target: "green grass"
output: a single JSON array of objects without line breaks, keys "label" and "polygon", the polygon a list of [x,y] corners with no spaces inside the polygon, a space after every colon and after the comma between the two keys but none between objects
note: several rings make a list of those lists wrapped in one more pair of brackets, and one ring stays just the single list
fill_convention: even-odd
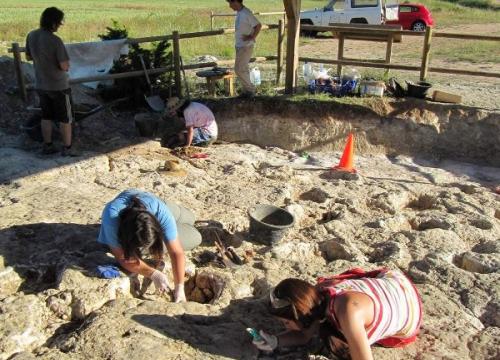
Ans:
[{"label": "green grass", "polygon": [[466,7],[473,8],[485,9],[498,10],[500,9],[499,5],[494,2],[494,0],[446,0],[446,1],[464,6]]},{"label": "green grass", "polygon": [[[176,30],[183,32],[205,31],[210,29],[210,11],[217,13],[233,13],[224,0],[121,0],[55,0],[50,5],[59,7],[66,12],[65,24],[58,33],[66,42],[73,42],[99,40],[97,35],[105,31],[105,27],[111,25],[111,19],[117,20],[128,28],[131,37],[141,37],[153,35],[169,34]],[[12,42],[24,43],[27,32],[38,27],[39,17],[44,8],[49,5],[45,0],[1,0],[0,5],[0,55],[6,54]],[[477,23],[500,23],[500,14],[496,11],[468,7],[449,2],[455,0],[422,0],[431,10],[435,19],[437,29],[444,26]],[[431,53],[434,58],[442,56],[451,59],[464,60],[477,62],[488,61],[498,62],[500,58],[498,43],[472,42],[457,42],[452,41],[441,46],[432,48]],[[186,62],[193,56],[210,54],[225,59],[234,57],[234,46],[233,35],[212,36],[214,37],[181,40],[181,52]],[[258,40],[255,56],[276,55],[276,31],[263,31]],[[283,2],[279,0],[250,0],[246,2],[253,11],[283,11]],[[214,22],[216,28],[233,27],[234,17],[217,17]],[[309,9],[323,6],[328,0],[302,0],[302,9]],[[281,16],[265,16],[260,19],[265,23],[277,23]],[[470,3],[479,1],[491,3],[495,0],[456,0]],[[303,39],[302,42],[314,42],[314,39]],[[416,54],[405,54],[409,59]]]}]

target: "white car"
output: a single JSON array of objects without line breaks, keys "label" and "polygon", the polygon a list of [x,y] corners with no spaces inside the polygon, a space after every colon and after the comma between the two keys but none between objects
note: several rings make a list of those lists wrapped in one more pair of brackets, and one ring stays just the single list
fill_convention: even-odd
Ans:
[{"label": "white car", "polygon": [[[307,11],[302,11],[300,15],[300,21],[302,25],[329,26],[330,23],[338,23],[351,24],[355,23],[379,25],[385,23],[386,20],[398,20],[398,5],[397,0],[330,0],[325,7]],[[315,36],[317,31],[302,31],[306,35]]]}]

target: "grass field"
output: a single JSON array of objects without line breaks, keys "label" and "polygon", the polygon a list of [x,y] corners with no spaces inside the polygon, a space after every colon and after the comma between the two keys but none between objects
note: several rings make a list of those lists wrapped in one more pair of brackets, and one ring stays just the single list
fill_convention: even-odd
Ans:
[{"label": "grass field", "polygon": [[[174,29],[181,32],[202,31],[210,29],[210,11],[217,13],[232,13],[225,0],[139,0],[135,1],[105,0],[55,0],[49,4],[65,10],[66,15],[65,24],[58,33],[67,42],[89,41],[98,39],[97,35],[105,31],[105,27],[114,19],[125,25],[131,37],[139,37],[171,33]],[[14,40],[23,43],[27,33],[38,26],[40,13],[48,4],[45,0],[1,0],[0,5],[0,54],[7,54],[7,49]],[[447,0],[425,0],[420,2],[425,3],[431,10],[438,27],[476,23],[500,23],[500,13],[493,10],[462,6]],[[181,41],[182,53],[187,59],[192,56],[209,54],[224,58],[234,57],[233,35],[226,35],[207,38],[185,40]],[[474,50],[467,56],[476,62],[489,61],[499,62],[498,45],[478,43],[466,48]],[[259,38],[256,55],[268,55],[276,53],[276,31],[265,31]],[[282,0],[246,0],[246,5],[254,11],[283,11]],[[464,61],[464,46],[449,46],[438,50],[447,56],[460,55]],[[302,0],[302,9],[321,7],[328,0]],[[215,28],[232,27],[234,19],[230,17],[225,18],[217,17],[215,21]],[[267,16],[260,19],[265,23],[277,23],[279,16]],[[490,0],[464,0],[460,2],[473,4],[494,2]]]}]

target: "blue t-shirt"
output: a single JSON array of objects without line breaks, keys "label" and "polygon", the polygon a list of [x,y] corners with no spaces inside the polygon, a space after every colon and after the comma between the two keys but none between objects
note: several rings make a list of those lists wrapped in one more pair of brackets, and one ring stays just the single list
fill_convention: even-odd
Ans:
[{"label": "blue t-shirt", "polygon": [[129,205],[132,197],[137,197],[145,206],[147,210],[157,218],[165,236],[166,242],[174,241],[177,237],[177,228],[175,219],[170,210],[162,200],[150,193],[133,189],[129,189],[121,193],[113,200],[106,205],[102,213],[102,221],[99,236],[97,240],[99,243],[107,245],[113,248],[122,248],[118,239],[119,219],[119,215],[121,211]]}]

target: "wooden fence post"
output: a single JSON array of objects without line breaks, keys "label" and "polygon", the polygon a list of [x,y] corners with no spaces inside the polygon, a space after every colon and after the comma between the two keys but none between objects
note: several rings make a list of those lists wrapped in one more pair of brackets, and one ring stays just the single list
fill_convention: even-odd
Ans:
[{"label": "wooden fence post", "polygon": [[20,95],[23,101],[26,102],[27,100],[27,91],[25,83],[24,75],[22,69],[22,64],[21,57],[20,48],[18,43],[12,43],[12,53],[13,51],[15,69],[17,80]]},{"label": "wooden fence post", "polygon": [[[338,53],[337,60],[342,61],[340,60],[344,60],[344,45],[345,41],[344,37],[344,33],[340,32],[338,34],[338,40],[339,38],[338,45]],[[340,76],[342,75],[342,68],[343,68],[342,64],[339,63],[337,66],[337,75]]]},{"label": "wooden fence post", "polygon": [[212,10],[210,13],[210,29],[213,30],[214,22],[214,16],[213,16],[214,14]]},{"label": "wooden fence post", "polygon": [[430,49],[432,36],[432,27],[427,26],[426,29],[424,40],[424,44],[422,58],[422,62],[420,72],[420,80],[423,81],[427,78],[427,76],[429,60]]},{"label": "wooden fence post", "polygon": [[172,34],[173,44],[173,50],[174,72],[174,76],[176,92],[178,97],[182,96],[181,76],[180,61],[180,53],[179,32],[175,30]]},{"label": "wooden fence post", "polygon": [[[392,52],[394,37],[392,34],[389,34],[387,39],[386,50],[386,56],[385,60],[386,64],[391,64]],[[387,74],[389,73],[390,69],[386,68]]]},{"label": "wooden fence post", "polygon": [[277,66],[276,85],[279,85],[282,71],[283,67],[284,55],[284,46],[283,46],[285,26],[283,20],[279,20],[278,27],[278,34],[277,55]]}]

